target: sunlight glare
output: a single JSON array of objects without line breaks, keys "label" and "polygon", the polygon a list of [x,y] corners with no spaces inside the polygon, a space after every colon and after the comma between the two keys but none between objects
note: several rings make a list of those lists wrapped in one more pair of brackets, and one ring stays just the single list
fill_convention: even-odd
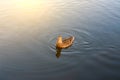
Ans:
[{"label": "sunlight glare", "polygon": [[46,1],[44,0],[15,0],[15,3],[17,7],[26,8],[34,8],[39,5],[41,5]]}]

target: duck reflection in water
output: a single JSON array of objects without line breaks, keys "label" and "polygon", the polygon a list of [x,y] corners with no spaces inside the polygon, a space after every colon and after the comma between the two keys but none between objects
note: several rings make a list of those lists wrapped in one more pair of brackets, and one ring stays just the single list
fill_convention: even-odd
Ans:
[{"label": "duck reflection in water", "polygon": [[71,46],[74,40],[74,37],[73,36],[66,38],[63,39],[61,35],[59,35],[56,42],[56,57],[59,58],[61,54],[62,49],[66,49]]},{"label": "duck reflection in water", "polygon": [[58,59],[61,55],[62,48],[61,50],[61,48],[57,48],[56,46],[56,56]]}]

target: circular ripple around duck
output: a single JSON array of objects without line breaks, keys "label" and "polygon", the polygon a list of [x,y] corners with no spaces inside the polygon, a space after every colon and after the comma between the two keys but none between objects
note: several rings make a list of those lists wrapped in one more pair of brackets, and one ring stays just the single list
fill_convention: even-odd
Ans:
[{"label": "circular ripple around duck", "polygon": [[85,54],[83,55],[87,54],[85,52],[89,50],[92,50],[93,49],[92,44],[93,43],[95,39],[94,36],[92,36],[90,32],[86,30],[81,30],[83,29],[79,30],[81,29],[73,29],[69,30],[65,29],[60,32],[56,34],[54,34],[50,36],[51,38],[49,40],[49,46],[48,46],[50,49],[51,50],[54,52],[56,52],[56,46],[55,48],[56,40],[59,34],[63,36],[63,37],[74,36],[75,38],[75,40],[72,46],[67,49],[63,49],[61,54]]}]

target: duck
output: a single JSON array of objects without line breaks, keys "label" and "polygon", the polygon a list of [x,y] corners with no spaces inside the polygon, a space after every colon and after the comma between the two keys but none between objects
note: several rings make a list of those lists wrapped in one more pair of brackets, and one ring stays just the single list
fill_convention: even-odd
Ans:
[{"label": "duck", "polygon": [[56,48],[63,49],[70,47],[73,43],[74,41],[74,36],[69,36],[71,37],[65,38],[63,39],[61,35],[59,35],[56,42]]}]

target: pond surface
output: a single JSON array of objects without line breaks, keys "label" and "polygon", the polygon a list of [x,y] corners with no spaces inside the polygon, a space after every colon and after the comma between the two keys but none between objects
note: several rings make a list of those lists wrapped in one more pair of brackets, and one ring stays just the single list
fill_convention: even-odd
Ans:
[{"label": "pond surface", "polygon": [[[0,80],[120,80],[120,0],[0,0]],[[55,45],[58,35],[62,35],[63,37],[74,36],[75,38],[74,44],[70,48],[62,50],[58,59],[56,56],[56,49]]]}]

